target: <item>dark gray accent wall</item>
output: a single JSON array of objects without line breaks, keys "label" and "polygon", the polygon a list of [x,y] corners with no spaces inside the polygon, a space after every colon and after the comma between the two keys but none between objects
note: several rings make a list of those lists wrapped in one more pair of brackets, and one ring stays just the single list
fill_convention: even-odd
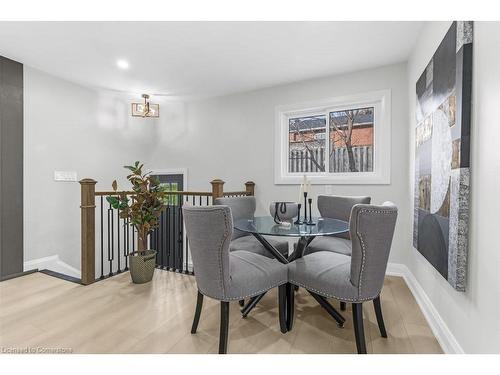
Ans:
[{"label": "dark gray accent wall", "polygon": [[0,280],[9,276],[23,271],[23,65],[19,63],[0,56],[0,207],[1,211],[0,220]]}]

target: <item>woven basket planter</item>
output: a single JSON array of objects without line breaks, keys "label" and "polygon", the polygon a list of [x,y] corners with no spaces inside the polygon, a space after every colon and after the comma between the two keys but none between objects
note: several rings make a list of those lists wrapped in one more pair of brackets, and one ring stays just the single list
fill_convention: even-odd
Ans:
[{"label": "woven basket planter", "polygon": [[151,281],[154,273],[156,262],[156,257],[157,251],[153,250],[145,250],[147,251],[134,252],[130,253],[129,256],[130,272],[133,283],[140,284],[146,283]]}]

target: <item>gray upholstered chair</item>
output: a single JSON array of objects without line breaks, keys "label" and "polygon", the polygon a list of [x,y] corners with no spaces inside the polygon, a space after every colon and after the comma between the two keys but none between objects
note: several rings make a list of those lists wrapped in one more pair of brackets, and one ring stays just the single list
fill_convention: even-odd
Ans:
[{"label": "gray upholstered chair", "polygon": [[[216,198],[213,205],[225,205],[231,208],[233,220],[236,221],[242,219],[253,219],[255,214],[256,206],[255,196],[245,196],[243,197],[230,197]],[[230,251],[245,250],[268,257],[273,258],[273,256],[253,235],[238,230],[234,230],[230,245]],[[271,243],[279,252],[286,256],[288,253],[288,242],[270,237],[266,237],[267,241]]]},{"label": "gray upholstered chair", "polygon": [[289,282],[293,284],[304,288],[313,294],[328,298],[333,298],[346,303],[352,303],[353,320],[356,342],[358,353],[366,353],[362,311],[362,302],[373,301],[380,332],[383,337],[387,337],[379,297],[383,284],[397,216],[397,209],[390,201],[381,205],[358,204],[353,207],[350,219],[350,234],[352,241],[352,256],[328,251],[320,251],[309,254],[289,264]]},{"label": "gray upholstered chair", "polygon": [[[322,217],[337,219],[345,221],[349,221],[352,207],[357,204],[370,204],[371,198],[367,196],[346,196],[324,195],[319,195],[317,202],[319,212]],[[332,236],[316,237],[308,246],[303,254],[307,254],[319,251],[331,251],[347,255],[350,255],[352,250],[349,232]]]},{"label": "gray upholstered chair", "polygon": [[279,287],[280,325],[282,332],[286,332],[286,320],[284,316],[287,276],[287,265],[283,264],[276,260],[255,253],[244,251],[228,251],[233,232],[233,222],[230,208],[225,206],[193,207],[183,206],[183,215],[194,267],[195,277],[198,289],[197,303],[191,333],[196,333],[202,307],[203,295],[221,301],[221,311],[219,353],[227,353],[227,346],[229,315],[229,302],[257,296],[275,287]]},{"label": "gray upholstered chair", "polygon": [[[251,196],[245,196],[241,197],[226,197],[216,198],[214,201],[214,205],[224,205],[230,207],[232,213],[233,221],[236,221],[242,219],[253,219],[255,215],[256,205],[255,197]],[[232,236],[229,251],[236,251],[241,250],[248,251],[268,257],[273,258],[273,256],[252,234],[243,232],[235,229]],[[265,239],[270,243],[280,252],[287,257],[288,254],[288,242],[269,237]],[[241,311],[244,317],[245,317],[251,309],[251,306]],[[240,305],[242,308],[245,304],[245,301],[241,300]],[[254,305],[259,302],[259,299],[255,299]]]},{"label": "gray upholstered chair", "polygon": [[[324,217],[346,221],[349,221],[352,207],[357,204],[370,204],[371,200],[370,196],[348,196],[326,195],[319,195],[317,202],[319,212],[322,217]],[[319,251],[330,251],[350,256],[352,251],[352,246],[349,233],[344,233],[336,235],[316,237],[307,247],[304,252],[304,255]],[[345,311],[346,307],[344,302],[340,302],[341,311]]]}]

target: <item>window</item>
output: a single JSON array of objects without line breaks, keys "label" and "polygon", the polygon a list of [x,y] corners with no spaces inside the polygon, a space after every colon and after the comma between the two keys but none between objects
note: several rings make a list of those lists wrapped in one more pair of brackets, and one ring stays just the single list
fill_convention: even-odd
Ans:
[{"label": "window", "polygon": [[365,108],[358,108],[329,112],[329,139],[330,143],[329,154],[329,172],[333,173],[352,172],[373,172],[373,141],[374,119],[374,107],[367,107]]},{"label": "window", "polygon": [[390,90],[382,91],[291,106],[282,106],[277,108],[277,122],[275,136],[275,184],[299,184],[303,175],[308,175],[314,184],[386,184],[390,182]]}]

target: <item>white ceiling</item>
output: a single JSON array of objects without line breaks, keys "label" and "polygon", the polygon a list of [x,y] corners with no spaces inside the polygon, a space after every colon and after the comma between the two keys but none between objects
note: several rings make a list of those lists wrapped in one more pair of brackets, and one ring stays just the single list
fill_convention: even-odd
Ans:
[{"label": "white ceiling", "polygon": [[[133,93],[143,92],[180,97],[199,97],[229,94],[296,81],[401,62],[407,60],[421,27],[421,22],[0,22],[0,54],[57,76],[85,85]],[[120,70],[116,65],[117,59],[126,59],[131,67],[127,70]]]}]

